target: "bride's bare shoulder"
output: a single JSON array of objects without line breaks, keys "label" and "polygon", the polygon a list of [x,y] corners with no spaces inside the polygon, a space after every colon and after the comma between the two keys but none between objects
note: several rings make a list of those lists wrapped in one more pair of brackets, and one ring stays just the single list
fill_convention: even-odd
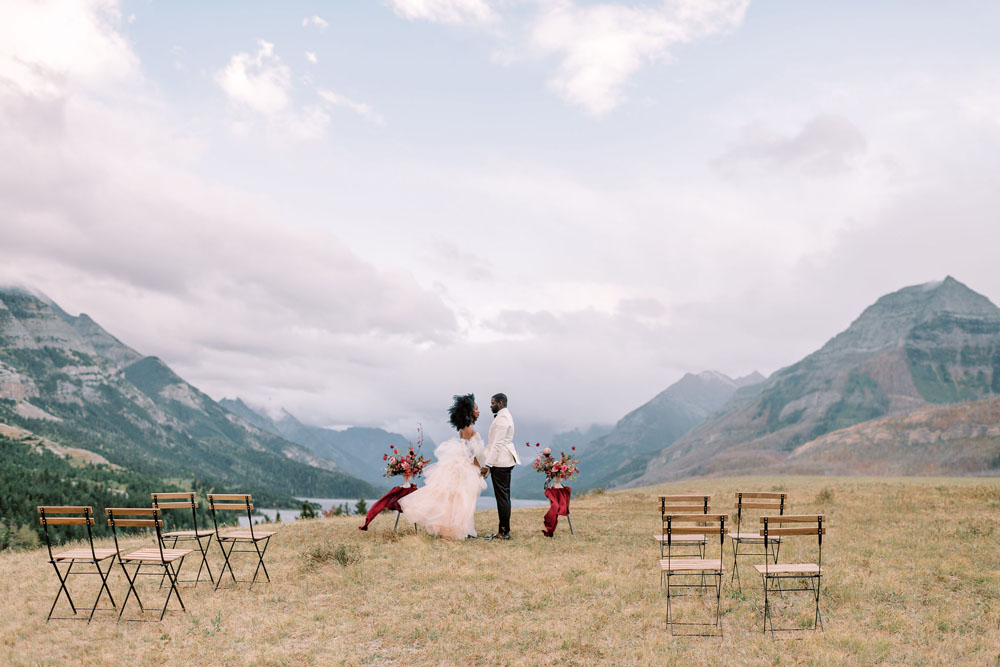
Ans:
[{"label": "bride's bare shoulder", "polygon": [[471,425],[460,430],[459,434],[462,439],[469,440],[473,438],[477,433]]}]

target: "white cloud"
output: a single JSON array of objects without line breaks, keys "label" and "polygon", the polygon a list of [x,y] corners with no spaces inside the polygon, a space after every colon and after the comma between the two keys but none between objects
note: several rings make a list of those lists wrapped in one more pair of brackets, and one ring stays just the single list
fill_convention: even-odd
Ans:
[{"label": "white cloud", "polygon": [[[216,74],[215,80],[231,101],[240,107],[261,115],[266,119],[268,129],[287,140],[304,141],[319,139],[325,135],[330,121],[330,116],[325,109],[317,105],[299,107],[295,105],[292,71],[284,64],[276,53],[274,44],[259,39],[257,53],[238,52],[232,55],[227,65]],[[230,127],[234,136],[249,136],[256,123],[243,115],[232,119]]]},{"label": "white cloud", "polygon": [[308,17],[302,20],[302,27],[315,26],[321,30],[325,30],[329,25],[327,21],[317,15],[313,15],[312,17]]},{"label": "white cloud", "polygon": [[397,15],[410,20],[424,20],[448,24],[479,23],[488,23],[497,19],[498,15],[487,0],[386,0]]},{"label": "white cloud", "polygon": [[[93,5],[89,14],[80,10],[50,52],[43,48],[47,40],[13,52],[7,32],[0,45],[0,154],[19,158],[0,161],[0,281],[33,284],[75,313],[84,310],[128,344],[147,354],[159,355],[197,385],[219,396],[247,379],[262,383],[250,392],[265,399],[272,390],[278,397],[309,401],[309,392],[326,395],[312,406],[331,405],[353,395],[370,400],[372,422],[386,409],[377,389],[353,391],[359,368],[382,376],[392,374],[388,366],[420,346],[445,345],[455,336],[456,322],[451,309],[404,270],[381,270],[357,255],[332,231],[298,223],[271,197],[215,181],[200,170],[200,155],[209,148],[187,138],[187,119],[177,119],[131,66],[122,72],[122,64],[139,62],[119,33],[103,20],[105,5]],[[22,77],[14,57],[31,53],[30,87],[14,85],[8,75]],[[24,11],[40,14],[14,26],[43,25],[49,6],[28,3]],[[307,125],[327,122],[323,109],[308,107],[295,117]],[[324,380],[336,374],[344,381],[335,390]],[[364,403],[349,398],[344,417]],[[88,63],[96,53],[115,53],[114,57]],[[260,62],[268,67],[270,48],[263,48]],[[106,82],[119,82],[108,96]]]},{"label": "white cloud", "polygon": [[332,106],[350,109],[362,117],[378,124],[385,124],[383,119],[369,104],[354,101],[347,97],[328,90],[321,89],[316,92],[322,99]]},{"label": "white cloud", "polygon": [[818,176],[832,175],[850,170],[866,152],[868,147],[867,139],[858,127],[847,118],[837,115],[820,115],[806,121],[798,131],[790,136],[778,135],[761,122],[751,123],[743,128],[739,140],[714,162],[721,170],[726,171],[743,163],[761,163],[771,167],[796,169],[807,175]]},{"label": "white cloud", "polygon": [[318,64],[318,57],[314,52],[306,51],[304,53],[306,60],[313,64]]},{"label": "white cloud", "polygon": [[51,0],[45,1],[12,0],[4,3],[3,18],[0,22],[0,80],[26,93],[38,95],[55,95],[69,87],[81,86],[91,88],[114,85],[134,77],[138,70],[138,60],[117,28],[121,21],[118,3],[112,0]]},{"label": "white cloud", "polygon": [[256,54],[241,52],[234,54],[225,68],[216,73],[216,81],[231,100],[264,114],[273,114],[287,108],[290,103],[291,75],[289,70],[274,53],[274,45],[264,40],[259,40]]},{"label": "white cloud", "polygon": [[581,106],[596,116],[608,113],[625,99],[625,87],[630,77],[646,64],[668,59],[670,47],[710,35],[732,30],[742,22],[749,0],[693,0],[667,1],[661,7],[629,6],[607,3],[578,5],[570,0],[552,0],[531,28],[531,42],[544,52],[558,55],[561,59],[557,75],[550,82],[551,87],[569,103]]}]

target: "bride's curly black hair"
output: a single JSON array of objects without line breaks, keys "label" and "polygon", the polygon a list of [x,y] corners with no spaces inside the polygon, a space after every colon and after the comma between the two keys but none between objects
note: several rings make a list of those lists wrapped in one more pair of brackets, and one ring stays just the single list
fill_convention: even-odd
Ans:
[{"label": "bride's curly black hair", "polygon": [[453,405],[448,409],[450,422],[458,431],[473,424],[475,420],[473,416],[473,412],[475,405],[474,393],[465,395],[455,395]]}]

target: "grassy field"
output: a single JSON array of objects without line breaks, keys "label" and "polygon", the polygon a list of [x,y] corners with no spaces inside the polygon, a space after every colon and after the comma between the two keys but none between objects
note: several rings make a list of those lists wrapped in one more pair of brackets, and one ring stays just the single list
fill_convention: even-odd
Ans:
[{"label": "grassy field", "polygon": [[[214,592],[210,586],[182,589],[190,613],[170,612],[162,623],[116,623],[107,611],[90,623],[44,620],[58,584],[44,551],[0,553],[0,664],[624,664],[815,664],[1000,665],[1000,479],[899,479],[790,477],[698,480],[622,492],[589,495],[572,502],[575,536],[570,535],[562,518],[554,540],[541,536],[542,507],[513,512],[513,540],[452,542],[409,532],[391,534],[393,515],[379,516],[368,533],[357,531],[358,517],[318,519],[282,525],[267,555],[273,583]],[[651,537],[660,526],[656,496],[669,491],[714,493],[717,508],[730,508],[735,490],[788,491],[793,513],[826,513],[830,530],[824,543],[823,632],[795,633],[803,639],[773,639],[761,633],[762,585],[748,561],[741,566],[743,593],[725,581],[722,600],[724,638],[674,638],[664,628],[665,598],[659,584],[658,551]],[[677,603],[685,619],[708,618],[714,611],[714,599],[695,595]],[[811,619],[810,602],[788,595],[778,605],[785,622]],[[815,539],[791,537],[780,560],[814,559]],[[476,524],[481,533],[493,532],[496,512],[479,512]],[[117,599],[125,597],[125,579],[117,569],[110,582]],[[77,599],[93,598],[86,581],[76,581]],[[146,603],[162,599],[155,590],[143,589]],[[236,572],[244,575],[252,565],[245,555]],[[221,558],[213,543],[215,571]]]}]

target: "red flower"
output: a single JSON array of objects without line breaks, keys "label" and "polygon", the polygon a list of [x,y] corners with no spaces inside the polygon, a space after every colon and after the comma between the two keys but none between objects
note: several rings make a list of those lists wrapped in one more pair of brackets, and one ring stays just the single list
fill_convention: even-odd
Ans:
[{"label": "red flower", "polygon": [[571,449],[571,451],[575,451],[576,447],[574,446],[572,446]]},{"label": "red flower", "polygon": [[384,454],[383,456],[383,460],[387,460],[388,457],[387,454]]},{"label": "red flower", "polygon": [[541,445],[538,443],[537,442],[535,446],[538,447]]}]

